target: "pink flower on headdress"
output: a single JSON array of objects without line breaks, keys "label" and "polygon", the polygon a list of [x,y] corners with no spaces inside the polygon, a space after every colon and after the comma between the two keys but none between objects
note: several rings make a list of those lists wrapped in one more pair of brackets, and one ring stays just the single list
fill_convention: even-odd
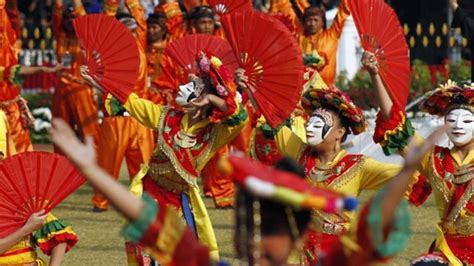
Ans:
[{"label": "pink flower on headdress", "polygon": [[216,87],[217,92],[219,96],[224,97],[228,96],[228,92],[226,88],[223,86],[219,84]]},{"label": "pink flower on headdress", "polygon": [[206,55],[203,54],[200,59],[199,62],[199,66],[201,70],[202,71],[208,73],[210,70],[210,65],[211,63],[209,59]]}]

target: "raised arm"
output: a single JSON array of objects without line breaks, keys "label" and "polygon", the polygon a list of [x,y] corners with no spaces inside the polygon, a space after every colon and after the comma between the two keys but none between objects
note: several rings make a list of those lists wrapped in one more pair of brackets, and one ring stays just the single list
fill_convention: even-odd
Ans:
[{"label": "raised arm", "polygon": [[63,17],[63,0],[55,0],[55,3],[53,8],[52,17],[52,29],[57,42],[63,33],[62,29]]},{"label": "raised arm", "polygon": [[119,5],[120,1],[118,0],[106,0],[104,4],[104,14],[108,16],[115,16],[117,12]]},{"label": "raised arm", "polygon": [[433,132],[425,141],[420,144],[416,144],[416,141],[412,141],[409,146],[405,155],[405,162],[403,167],[399,173],[389,182],[381,193],[381,200],[380,204],[382,220],[382,228],[390,224],[395,214],[395,212],[400,202],[406,194],[409,185],[416,170],[419,169],[420,165],[429,153],[433,150],[435,143],[441,135],[446,132],[444,128],[440,128]]},{"label": "raised arm", "polygon": [[348,4],[348,0],[342,0],[338,8],[338,11],[334,20],[330,27],[327,31],[329,33],[335,38],[339,38],[341,36],[344,26],[344,24],[347,18],[350,14],[349,6]]},{"label": "raised arm", "polygon": [[104,103],[106,111],[112,116],[117,114],[121,108],[125,108],[127,112],[129,112],[131,116],[138,120],[142,124],[153,129],[158,129],[160,118],[162,112],[163,106],[142,98],[133,93],[125,97],[124,95],[115,95],[113,91],[107,91],[94,79],[90,75],[87,66],[80,66],[81,77],[93,87],[101,91],[111,93],[106,98]]},{"label": "raised arm", "polygon": [[136,37],[138,41],[142,47],[144,51],[146,50],[147,42],[147,27],[144,8],[143,7],[139,0],[126,0],[126,4],[128,9],[130,13],[137,23]]},{"label": "raised arm", "polygon": [[374,54],[369,52],[364,52],[361,61],[362,65],[368,72],[371,78],[376,94],[376,99],[379,107],[380,107],[382,115],[385,119],[389,119],[391,110],[393,105],[393,103],[383,82],[379,74],[379,66],[376,58]]},{"label": "raised arm", "polygon": [[50,131],[52,142],[61,149],[83,174],[86,179],[98,190],[107,197],[117,210],[123,214],[128,219],[133,220],[138,219],[144,207],[144,203],[130,193],[126,187],[117,182],[105,171],[97,165],[95,148],[93,139],[87,136],[84,144],[76,136],[72,129],[62,119],[53,119]]},{"label": "raised arm", "polygon": [[20,14],[18,10],[17,1],[18,0],[6,0],[6,11],[12,27],[16,34],[16,39],[20,38]]}]

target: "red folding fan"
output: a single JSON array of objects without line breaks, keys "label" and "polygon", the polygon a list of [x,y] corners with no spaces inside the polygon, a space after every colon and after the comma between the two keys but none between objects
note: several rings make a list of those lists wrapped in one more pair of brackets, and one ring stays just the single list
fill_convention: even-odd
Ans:
[{"label": "red folding fan", "polygon": [[136,82],[139,65],[139,56],[137,44],[135,39],[128,28],[113,17],[97,14],[93,14],[85,16],[80,16],[74,20],[74,26],[77,37],[86,54],[86,64],[89,68],[92,77],[107,90],[120,100],[126,100]]},{"label": "red folding fan", "polygon": [[235,12],[241,12],[252,11],[253,9],[252,3],[251,0],[209,0],[209,4],[216,14],[221,15],[229,14]]},{"label": "red folding fan", "polygon": [[378,60],[380,70],[380,75],[389,92],[392,101],[401,108],[405,108],[409,92],[410,80],[410,68],[409,49],[401,26],[397,16],[393,9],[382,0],[349,0],[350,7],[353,18],[360,36],[362,48],[375,54]]},{"label": "red folding fan", "polygon": [[168,44],[164,51],[165,54],[169,56],[188,73],[197,73],[198,67],[196,60],[198,52],[202,51],[206,51],[219,58],[227,69],[233,73],[238,66],[238,64],[231,47],[227,41],[208,34],[192,34],[178,39]]},{"label": "red folding fan", "polygon": [[274,18],[266,14],[254,12],[237,12],[223,17],[222,22],[227,38],[232,47],[241,67],[244,68],[249,79],[248,84],[251,93],[263,115],[272,127],[276,127],[289,117],[299,101],[301,96],[304,72],[302,53],[293,36],[282,23],[277,23]]},{"label": "red folding fan", "polygon": [[64,157],[58,154],[43,152],[26,152],[9,157],[0,162],[0,238],[9,235],[25,224],[32,213],[42,210],[49,212],[63,200],[83,184],[85,180],[68,160]]}]

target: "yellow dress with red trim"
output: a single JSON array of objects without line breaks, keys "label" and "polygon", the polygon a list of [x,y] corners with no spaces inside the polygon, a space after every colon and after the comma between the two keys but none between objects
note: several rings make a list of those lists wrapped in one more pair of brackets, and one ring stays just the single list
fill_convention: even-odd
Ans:
[{"label": "yellow dress with red trim", "polygon": [[[474,206],[472,198],[474,191],[472,168],[474,161],[474,151],[471,150],[463,161],[458,154],[456,147],[452,149],[436,146],[433,151],[422,160],[419,171],[422,176],[414,185],[409,196],[410,201],[417,206],[422,204],[430,194],[434,195],[440,220],[437,225],[437,234],[434,249],[442,253],[449,261],[451,265],[474,264]],[[391,117],[385,120],[380,113],[377,118],[374,141],[381,144],[384,151],[387,155],[403,151],[408,144],[408,137],[414,134],[413,128],[409,125],[409,121],[406,117],[405,112],[396,106],[392,106]],[[443,109],[450,103],[445,99],[440,103],[436,103],[437,108]],[[422,139],[416,135],[416,139]]]},{"label": "yellow dress with red trim", "polygon": [[[406,201],[401,202],[390,225],[385,228],[381,228],[380,211],[380,196],[377,195],[367,204],[363,208],[354,229],[349,233],[337,239],[337,242],[324,258],[321,265],[365,265],[386,260],[401,252],[408,242],[410,234],[410,217]],[[179,216],[174,209],[161,204],[157,205],[155,201],[145,194],[143,198],[146,206],[137,220],[132,221],[123,228],[122,233],[125,237],[141,244],[156,259],[165,265],[187,265],[194,266],[211,265],[215,262],[209,254],[208,248],[197,240],[189,228],[181,223]]]},{"label": "yellow dress with red trim", "polygon": [[[95,144],[98,144],[99,128],[98,108],[93,89],[80,77],[79,68],[84,61],[78,41],[73,34],[67,34],[63,27],[63,6],[55,4],[53,11],[53,30],[56,41],[56,54],[61,62],[67,61],[66,57],[70,57],[71,63],[71,68],[62,70],[59,76],[59,80],[53,95],[52,106],[52,113],[53,117],[61,118],[74,128],[77,128],[76,132],[83,138],[85,136],[93,136]],[[72,12],[75,17],[87,15],[83,6],[79,6]],[[61,153],[59,149],[55,146],[55,152]]]},{"label": "yellow dress with red trim", "polygon": [[345,21],[350,14],[350,12],[347,0],[342,0],[338,12],[331,25],[327,30],[322,29],[314,35],[307,37],[301,29],[297,32],[296,37],[297,41],[299,44],[303,54],[310,54],[316,50],[319,55],[324,59],[326,65],[320,69],[320,74],[325,83],[330,85],[335,83],[336,76],[337,52],[340,37],[342,33]]},{"label": "yellow dress with red trim", "polygon": [[[305,142],[306,140],[298,136],[286,127],[282,127],[276,135],[275,140],[278,148],[281,154],[289,157],[299,162],[305,169],[307,180],[315,186],[320,187],[326,187],[342,193],[348,196],[357,197],[363,190],[377,190],[390,180],[400,169],[400,165],[381,163],[373,159],[363,155],[357,154],[348,154],[345,150],[341,149],[333,160],[325,165],[318,164],[316,153]],[[337,242],[338,237],[348,231],[351,224],[354,220],[355,216],[355,212],[342,212],[334,214],[328,214],[314,210],[312,213],[312,220],[305,248],[309,261],[317,260],[316,252],[321,251],[326,254]]]},{"label": "yellow dress with red trim", "polygon": [[[11,131],[8,123],[8,119],[4,111],[0,110],[0,151],[4,157],[10,156],[16,153],[15,143],[13,141]],[[0,66],[0,81],[2,81],[13,84],[20,85],[23,81],[18,74],[21,68],[20,64],[6,67]]]},{"label": "yellow dress with red trim", "polygon": [[39,258],[35,248],[39,247],[44,254],[50,256],[53,248],[62,243],[66,243],[66,253],[77,243],[78,239],[76,234],[68,223],[56,218],[53,214],[49,214],[43,227],[26,237],[16,244],[3,254],[0,254],[0,265],[48,265]]},{"label": "yellow dress with red trim", "polygon": [[[100,130],[98,148],[98,164],[114,177],[118,178],[121,165],[125,157],[130,180],[140,171],[141,164],[147,163],[154,149],[154,139],[152,130],[139,123],[137,120],[130,116],[117,100],[111,99],[112,105],[115,110],[112,113],[106,106],[102,106],[104,117]],[[137,21],[136,38],[140,61],[137,79],[135,85],[132,89],[135,94],[141,97],[147,97],[147,78],[148,72],[147,68],[146,47],[146,22],[143,8],[138,0],[127,0],[126,3],[131,15]],[[108,209],[108,200],[96,190],[92,200],[94,206],[103,209]],[[118,2],[114,0],[107,0],[105,11],[107,15],[114,15]],[[103,98],[105,102],[109,94],[104,94]]]},{"label": "yellow dress with red trim", "polygon": [[[213,256],[218,257],[217,244],[207,211],[200,196],[197,183],[201,170],[218,150],[232,140],[239,132],[248,120],[246,111],[233,99],[229,96],[226,100],[228,107],[228,112],[224,113],[214,110],[212,116],[193,125],[188,124],[189,116],[173,108],[155,104],[147,100],[143,99],[132,93],[123,105],[128,112],[141,123],[150,128],[158,129],[157,147],[153,153],[148,165],[142,167],[141,171],[134,177],[131,186],[131,191],[140,196],[144,190],[160,203],[183,211],[186,220],[190,224],[194,223],[195,230],[200,240],[208,246]],[[186,218],[186,209],[192,209],[191,222]]]},{"label": "yellow dress with red trim", "polygon": [[[33,148],[29,134],[29,127],[32,122],[30,114],[25,101],[20,94],[20,87],[16,84],[4,81],[0,81],[0,108],[5,114],[8,121],[10,137],[13,141],[18,152],[31,151]],[[0,66],[11,66],[17,64],[18,60],[17,56],[19,52],[17,44],[18,36],[14,24],[18,24],[18,17],[11,17],[12,14],[18,14],[18,10],[11,10],[9,4],[5,5],[5,0],[0,0]]]}]

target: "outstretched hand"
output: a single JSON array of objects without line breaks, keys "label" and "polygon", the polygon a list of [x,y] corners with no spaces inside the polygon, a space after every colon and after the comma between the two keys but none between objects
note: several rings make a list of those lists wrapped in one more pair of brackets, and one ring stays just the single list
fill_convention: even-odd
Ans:
[{"label": "outstretched hand", "polygon": [[65,68],[64,67],[62,64],[57,64],[53,67],[43,67],[42,70],[44,73],[55,73],[60,71]]},{"label": "outstretched hand", "polygon": [[445,126],[437,129],[433,132],[425,139],[423,143],[419,144],[416,143],[416,140],[412,139],[409,144],[403,157],[405,158],[404,168],[409,169],[417,169],[421,162],[428,152],[432,150],[437,141],[442,135],[446,133]]},{"label": "outstretched hand", "polygon": [[63,153],[77,166],[81,169],[91,166],[96,164],[96,155],[94,143],[92,136],[86,136],[84,143],[78,139],[71,127],[62,119],[56,118],[52,120],[52,126],[50,130],[51,141],[62,150]]},{"label": "outstretched hand", "polygon": [[361,61],[363,67],[372,75],[377,75],[379,72],[379,65],[376,57],[374,53],[366,51],[364,51]]}]

